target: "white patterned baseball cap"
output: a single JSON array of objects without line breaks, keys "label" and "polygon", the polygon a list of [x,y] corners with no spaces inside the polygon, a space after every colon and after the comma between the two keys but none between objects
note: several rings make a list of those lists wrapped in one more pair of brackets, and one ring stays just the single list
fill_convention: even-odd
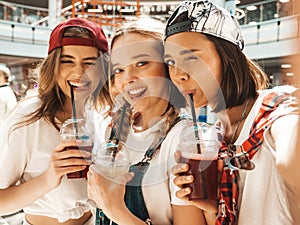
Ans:
[{"label": "white patterned baseball cap", "polygon": [[171,35],[181,32],[189,31],[194,32],[198,32],[211,35],[228,41],[236,45],[242,50],[244,46],[244,41],[242,36],[240,27],[235,17],[233,16],[225,9],[217,6],[208,0],[200,0],[198,1],[185,1],[176,9],[167,22],[165,33],[165,38]]}]

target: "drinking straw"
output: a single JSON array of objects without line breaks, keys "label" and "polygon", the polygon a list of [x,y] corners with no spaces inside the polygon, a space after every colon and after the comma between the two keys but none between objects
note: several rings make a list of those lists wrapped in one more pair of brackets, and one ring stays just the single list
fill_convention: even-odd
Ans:
[{"label": "drinking straw", "polygon": [[[76,117],[76,108],[74,94],[74,89],[73,91],[74,86],[68,81],[68,83],[70,87],[71,98],[72,106],[72,115],[73,119],[76,119],[77,115]],[[76,137],[78,133],[78,127],[76,122],[74,124],[74,128],[76,133]]]},{"label": "drinking straw", "polygon": [[112,157],[113,155],[112,162],[116,161],[115,160],[115,158],[117,153],[117,149],[119,141],[119,138],[121,134],[122,130],[122,128],[124,120],[126,113],[127,108],[129,105],[129,104],[126,100],[124,104],[121,108],[121,113],[119,125],[116,135],[116,147],[114,147]]},{"label": "drinking straw", "polygon": [[[195,110],[193,98],[193,94],[190,93],[189,95],[189,99],[191,110],[193,122],[194,128],[194,132],[196,141],[200,140],[199,135],[199,133],[197,127],[197,122]],[[201,154],[201,147],[199,143],[197,143],[197,148],[198,154]]]},{"label": "drinking straw", "polygon": [[[194,130],[195,137],[196,141],[198,141],[200,140],[199,133],[197,127],[197,122],[195,110],[193,98],[193,94],[190,93],[189,95],[189,99],[191,110],[193,120]],[[200,180],[202,185],[203,195],[203,199],[207,199],[208,197],[206,185],[204,182],[206,181],[205,173],[204,175],[203,171],[200,175]],[[199,142],[197,142],[197,153],[200,154],[201,154],[201,147]]]}]

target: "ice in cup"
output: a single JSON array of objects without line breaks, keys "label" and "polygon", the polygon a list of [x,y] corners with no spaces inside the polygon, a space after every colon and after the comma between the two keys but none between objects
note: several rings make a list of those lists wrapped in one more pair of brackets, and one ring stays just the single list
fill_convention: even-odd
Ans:
[{"label": "ice in cup", "polygon": [[[218,185],[218,173],[217,168],[218,152],[220,144],[217,140],[217,136],[213,127],[205,123],[197,123],[197,126],[191,124],[183,130],[181,141],[179,148],[182,152],[182,156],[180,162],[189,164],[189,171],[183,174],[186,175],[194,175],[194,181],[190,184],[186,186],[191,188],[191,194],[188,196],[190,200],[197,199],[207,199],[216,200],[218,197],[217,189]],[[197,130],[199,139],[197,140],[194,135],[195,129]]]},{"label": "ice in cup", "polygon": [[[92,153],[93,145],[93,132],[91,128],[88,124],[85,119],[77,118],[73,118],[67,120],[63,123],[60,131],[60,135],[62,140],[76,140],[78,144],[77,146],[69,146],[65,147],[65,150],[72,149],[77,149],[80,151],[86,151]],[[67,176],[70,179],[87,178],[87,173],[89,169],[88,165],[84,170],[68,173]],[[91,157],[87,158],[84,159],[91,161]]]},{"label": "ice in cup", "polygon": [[120,143],[115,143],[115,141],[109,141],[104,143],[103,143],[98,147],[96,151],[93,155],[93,167],[96,171],[98,173],[108,178],[115,178],[119,176],[128,172],[130,166],[129,153],[127,149],[124,144]]}]

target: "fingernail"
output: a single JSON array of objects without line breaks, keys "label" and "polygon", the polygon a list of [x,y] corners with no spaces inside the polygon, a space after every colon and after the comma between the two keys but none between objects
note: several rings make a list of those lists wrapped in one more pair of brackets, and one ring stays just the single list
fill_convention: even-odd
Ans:
[{"label": "fingernail", "polygon": [[181,167],[181,169],[186,169],[186,164],[182,164]]},{"label": "fingernail", "polygon": [[186,180],[189,181],[191,181],[193,177],[191,176],[186,176]]}]

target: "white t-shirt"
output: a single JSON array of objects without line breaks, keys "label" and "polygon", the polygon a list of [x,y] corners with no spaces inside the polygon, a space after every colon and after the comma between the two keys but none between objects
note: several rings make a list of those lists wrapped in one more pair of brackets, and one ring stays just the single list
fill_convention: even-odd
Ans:
[{"label": "white t-shirt", "polygon": [[0,89],[0,126],[7,117],[9,112],[12,110],[17,103],[17,101],[16,97],[11,88],[7,85],[8,86],[1,86]]},{"label": "white t-shirt", "polygon": [[[239,170],[240,177],[239,184],[239,213],[238,224],[245,225],[251,225],[255,224],[264,225],[296,225],[293,221],[293,217],[291,213],[292,207],[296,207],[295,196],[293,192],[292,187],[288,187],[280,175],[276,167],[276,161],[281,149],[273,139],[270,133],[270,128],[264,132],[264,140],[261,148],[255,155],[252,160],[255,165],[255,169],[251,171]],[[235,144],[236,145],[240,145],[248,138],[251,126],[262,104],[263,97],[272,90],[264,90],[260,95],[247,117],[241,132]],[[298,117],[294,115],[287,119],[291,122],[286,123],[286,127],[282,127],[282,134],[284,134],[286,138],[286,145],[293,145],[295,142],[297,130],[297,123]],[[281,117],[278,120],[287,118]],[[300,208],[298,208],[298,213],[300,213]]]},{"label": "white t-shirt", "polygon": [[[49,162],[50,156],[54,149],[60,142],[59,131],[54,128],[53,125],[43,119],[22,127],[15,130],[11,130],[14,124],[22,120],[24,116],[36,110],[40,103],[40,100],[37,96],[23,100],[18,106],[10,115],[1,128],[0,133],[0,188],[4,189],[19,182],[24,183],[44,173],[48,166]],[[87,183],[86,179],[69,179],[65,176],[59,186],[24,208],[24,212],[28,214],[41,215],[57,218],[60,223],[72,218],[80,218],[86,212],[90,210],[87,200]],[[93,113],[89,112],[90,116]]]},{"label": "white t-shirt", "polygon": [[[183,120],[179,122],[171,129],[162,143],[160,148],[154,155],[150,163],[150,165],[143,179],[142,189],[145,202],[148,212],[153,224],[168,225],[172,224],[173,219],[172,218],[171,199],[172,201],[175,197],[180,203],[182,200],[176,198],[175,193],[177,189],[170,178],[171,174],[170,170],[175,163],[174,154],[177,149],[180,137],[182,127],[188,120]],[[133,129],[131,129],[126,142],[127,146],[130,146],[130,157],[133,164],[141,161],[157,133],[165,128],[165,120],[159,122],[147,130],[142,132],[134,133]]]}]

